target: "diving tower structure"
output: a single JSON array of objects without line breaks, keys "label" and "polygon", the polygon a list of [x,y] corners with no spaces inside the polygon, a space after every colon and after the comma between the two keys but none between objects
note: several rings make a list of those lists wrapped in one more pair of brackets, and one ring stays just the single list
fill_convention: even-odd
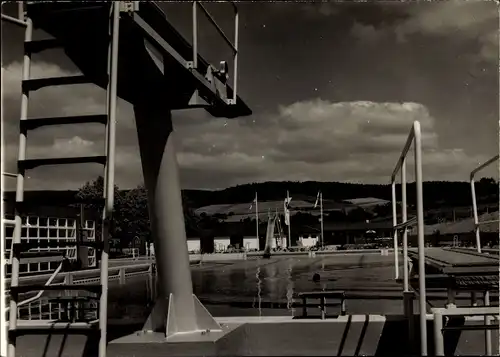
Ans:
[{"label": "diving tower structure", "polygon": [[[15,216],[13,223],[2,220],[2,231],[5,223],[14,224],[10,311],[17,311],[19,295],[28,291],[55,290],[89,291],[99,302],[99,319],[95,321],[77,322],[64,324],[64,329],[79,331],[87,329],[99,332],[98,357],[105,357],[107,349],[107,317],[109,236],[113,219],[116,143],[117,97],[133,104],[143,173],[148,196],[150,217],[156,256],[159,293],[156,304],[140,336],[135,335],[135,342],[150,340],[152,335],[157,336],[157,341],[195,341],[201,338],[216,338],[222,330],[220,326],[193,294],[184,222],[178,164],[173,139],[172,111],[193,108],[203,108],[214,117],[233,118],[250,115],[251,111],[237,93],[239,19],[237,7],[231,0],[226,3],[234,9],[234,39],[230,40],[200,1],[192,1],[193,43],[186,41],[170,22],[158,3],[153,1],[77,2],[48,2],[28,1],[19,3],[18,18],[2,14],[2,21],[21,26],[25,29],[22,77],[22,91]],[[101,241],[87,243],[97,250],[100,270],[100,283],[96,285],[19,285],[19,264],[30,247],[21,240],[21,220],[23,213],[25,171],[43,166],[98,163],[104,166],[103,218]],[[85,157],[61,157],[45,159],[28,159],[26,155],[28,133],[41,127],[100,123],[105,126],[106,139],[104,155]],[[51,86],[63,86],[80,84],[94,84],[106,90],[106,111],[100,115],[34,118],[27,115],[30,93]],[[30,77],[30,68],[33,54],[53,48],[62,48],[65,54],[81,71],[80,75],[34,79]],[[216,65],[209,64],[198,52],[198,13],[205,15],[231,49],[233,69],[230,75],[228,62],[222,60]],[[16,337],[44,327],[54,329],[57,323],[53,321],[40,321],[37,325],[19,326],[16,313],[10,313],[9,318],[7,357],[16,357]],[[34,29],[41,29],[53,38],[43,40],[33,40]]]},{"label": "diving tower structure", "polygon": [[[404,316],[364,315],[349,315],[321,320],[295,319],[291,316],[266,316],[213,318],[193,294],[182,207],[177,159],[173,141],[172,110],[203,108],[214,117],[234,118],[251,114],[250,108],[239,98],[237,90],[238,44],[238,13],[234,17],[235,37],[231,42],[224,33],[221,37],[229,43],[234,54],[233,75],[229,77],[229,67],[224,60],[214,66],[205,61],[198,53],[198,12],[203,13],[213,22],[205,7],[197,1],[192,3],[193,37],[191,44],[178,33],[158,4],[152,1],[86,2],[22,2],[19,18],[3,15],[1,20],[25,27],[21,112],[15,220],[1,221],[15,226],[10,311],[17,311],[20,304],[19,295],[32,291],[87,291],[89,295],[82,297],[99,301],[99,319],[91,321],[20,320],[15,313],[9,314],[8,357],[23,353],[34,345],[33,355],[40,355],[40,344],[24,338],[26,334],[45,335],[47,345],[57,332],[65,336],[55,343],[60,355],[124,356],[185,355],[253,355],[260,354],[341,355],[346,336],[354,342],[350,348],[350,355],[376,355],[381,336],[391,335],[385,354],[394,350],[392,331],[401,330],[399,325],[392,330],[387,327],[399,319],[408,326],[408,341],[412,342],[418,335],[415,330],[420,329],[420,347],[411,348],[411,355],[433,355],[427,336],[428,321],[433,320],[434,355],[443,355],[443,330],[456,327],[443,324],[443,317],[455,314],[489,316],[498,314],[498,307],[436,308],[428,310],[426,293],[426,267],[430,265],[430,253],[424,246],[422,155],[420,124],[415,122],[391,178],[393,186],[395,272],[398,279],[398,239],[401,231],[403,240],[403,288]],[[85,243],[96,249],[100,276],[98,285],[65,283],[61,285],[19,284],[19,264],[31,247],[21,240],[25,171],[39,166],[96,163],[104,165],[105,188],[102,203],[104,207],[102,241]],[[132,104],[134,108],[142,167],[147,190],[157,266],[158,300],[144,327],[136,333],[107,342],[108,262],[109,245],[108,241],[113,215],[114,165],[118,97]],[[105,124],[106,148],[104,155],[91,157],[36,159],[26,159],[27,133],[44,126],[90,123]],[[103,115],[39,118],[28,117],[29,93],[49,86],[87,84],[95,84],[107,91],[107,107]],[[35,79],[30,78],[31,55],[42,50],[60,47],[81,71],[81,76]],[[406,212],[406,157],[415,142],[415,164],[417,195],[417,216],[415,220],[408,219]],[[75,334],[92,333],[98,337],[87,341],[96,342],[95,350],[91,349],[75,352],[65,338],[70,332]],[[397,223],[395,181],[400,170],[402,178],[403,202],[403,222]],[[415,224],[418,232],[418,251],[407,248],[408,227]],[[33,28],[40,28],[54,38],[35,42],[32,36]],[[416,294],[419,300],[419,322],[414,319],[413,298]],[[411,271],[409,257],[417,263],[418,271]],[[499,324],[486,324],[477,328],[492,329]],[[331,350],[339,345],[338,354]],[[359,334],[352,332],[353,327],[358,328]],[[188,346],[184,351],[178,346]],[[366,335],[369,341],[362,343]]]},{"label": "diving tower structure", "polygon": [[[266,236],[264,251],[264,257],[268,258],[271,254],[271,249],[285,246],[284,245],[283,232],[279,215],[277,211],[273,214],[269,213],[268,221],[267,225]],[[276,228],[278,232],[278,237],[276,237]]]}]

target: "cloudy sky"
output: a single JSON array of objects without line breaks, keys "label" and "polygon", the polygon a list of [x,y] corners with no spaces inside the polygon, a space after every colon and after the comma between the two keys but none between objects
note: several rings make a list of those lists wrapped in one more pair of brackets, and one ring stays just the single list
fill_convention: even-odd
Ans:
[{"label": "cloudy sky", "polygon": [[[253,116],[233,120],[213,119],[202,110],[177,111],[173,113],[182,183],[185,188],[220,188],[242,183],[272,180],[306,180],[387,183],[414,120],[420,120],[423,129],[424,163],[424,180],[465,180],[473,168],[498,153],[498,16],[495,2],[436,1],[418,3],[388,2],[377,4],[240,3],[240,29],[239,94],[253,110]],[[23,31],[4,23],[2,46],[3,65],[6,169],[14,172],[17,149]],[[28,158],[103,153],[103,126],[89,124],[77,127],[42,128],[32,133],[28,142]],[[32,95],[30,113],[32,117],[104,113],[105,92],[90,85],[78,85],[40,90]],[[117,182],[120,187],[133,187],[142,181],[134,119],[130,103],[119,101]],[[87,167],[44,167],[30,172],[27,189],[72,189],[97,176],[103,169],[91,165]],[[32,74],[34,78],[67,75],[79,72],[58,49],[33,57]],[[229,60],[229,50],[205,21],[200,26],[200,51],[209,61]],[[190,4],[164,4],[164,8],[170,20],[186,38],[190,38]],[[214,3],[205,5],[232,37],[231,9],[227,4]],[[498,169],[492,166],[484,175],[497,177]],[[408,178],[413,179],[413,172],[409,169]]]}]

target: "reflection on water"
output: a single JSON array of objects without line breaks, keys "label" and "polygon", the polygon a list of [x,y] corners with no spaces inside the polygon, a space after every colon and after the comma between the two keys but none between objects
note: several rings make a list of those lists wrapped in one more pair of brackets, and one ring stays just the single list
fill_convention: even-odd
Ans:
[{"label": "reflection on water", "polygon": [[292,305],[293,303],[293,292],[294,284],[292,278],[292,264],[290,260],[289,263],[287,271],[287,289],[286,293],[287,303],[287,310],[291,311],[292,317],[294,314],[295,310]]},{"label": "reflection on water", "polygon": [[[260,278],[260,266],[258,266],[256,270],[256,275],[255,275],[257,283],[257,297],[258,306],[257,304],[258,311],[258,315],[261,316],[262,316],[262,310],[261,306],[262,300],[261,296],[262,288],[262,281]],[[253,307],[254,309],[255,307],[255,300],[254,298]]]},{"label": "reflection on water", "polygon": [[[370,295],[370,290],[391,289],[400,289],[392,279],[392,258],[378,255],[362,256],[345,256],[338,255],[318,258],[298,257],[273,257],[269,260],[257,259],[242,261],[219,263],[207,263],[192,267],[193,291],[206,306],[230,306],[230,309],[240,309],[253,310],[252,316],[261,316],[269,313],[269,308],[279,308],[282,314],[293,314],[293,298],[299,292],[327,289],[331,290],[364,291]],[[157,292],[155,279],[147,276],[132,278],[126,285],[113,286],[109,293],[109,318],[119,318],[124,316],[132,318],[146,318],[149,312]],[[312,282],[313,273],[319,273],[321,277],[320,283]]]}]

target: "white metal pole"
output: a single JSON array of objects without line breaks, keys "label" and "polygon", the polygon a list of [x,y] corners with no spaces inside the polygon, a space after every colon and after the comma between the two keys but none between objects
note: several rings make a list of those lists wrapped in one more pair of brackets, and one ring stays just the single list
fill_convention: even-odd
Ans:
[{"label": "white metal pole", "polygon": [[193,1],[192,6],[192,15],[193,37],[193,68],[197,70],[198,58],[198,35],[197,12],[197,8],[198,4],[197,1]]},{"label": "white metal pole", "polygon": [[324,246],[324,232],[323,215],[323,200],[322,193],[320,190],[320,207],[321,231],[321,244],[323,248]]},{"label": "white metal pole", "polygon": [[[492,337],[491,330],[485,330],[485,355],[488,356],[492,356]],[[485,291],[484,294],[484,306],[489,308],[490,304],[490,295],[489,291]],[[486,315],[484,317],[484,321],[485,325],[490,325],[490,316]]]},{"label": "white metal pole", "polygon": [[[399,271],[398,248],[398,231],[394,228],[393,237],[394,253],[395,275],[395,279],[399,279]],[[391,185],[392,195],[392,203],[393,223],[393,227],[397,226],[397,216],[396,193],[396,185],[394,180],[393,180]]]},{"label": "white metal pole", "polygon": [[112,2],[112,29],[110,57],[107,60],[111,62],[109,68],[108,101],[107,146],[107,160],[105,168],[106,175],[106,181],[104,185],[106,189],[106,200],[103,212],[103,232],[102,236],[103,244],[101,256],[100,279],[102,290],[100,298],[99,315],[99,322],[100,336],[98,353],[99,357],[105,357],[107,344],[107,312],[108,290],[108,269],[109,247],[109,232],[114,204],[114,174],[115,158],[116,136],[117,93],[118,63],[118,55],[120,8],[120,2]]},{"label": "white metal pole", "polygon": [[233,76],[233,104],[236,104],[237,99],[237,95],[238,73],[238,58],[239,52],[238,54],[239,48],[239,15],[237,9],[235,5],[235,9],[234,38],[234,48],[235,48],[233,64],[234,68]]},{"label": "white metal pole", "polygon": [[[5,223],[4,219],[5,215],[4,208],[4,199],[3,201],[5,179],[4,174],[4,127],[3,94],[0,98],[0,174],[0,194],[2,201],[0,204],[0,356],[5,357],[7,354],[7,335],[5,289],[5,267],[6,263],[5,254]],[[0,79],[0,91],[3,93],[3,75]],[[0,58],[2,66],[2,72],[3,70],[3,60]]]},{"label": "white metal pole", "polygon": [[427,343],[426,296],[426,283],[425,260],[424,218],[423,205],[422,153],[421,142],[421,130],[419,121],[414,121],[414,144],[415,166],[415,173],[417,204],[417,216],[418,238],[418,260],[419,282],[419,297],[420,319],[420,331],[421,353],[422,356],[427,356]]},{"label": "white metal pole", "polygon": [[474,230],[476,238],[476,246],[477,252],[481,253],[481,249],[480,232],[478,214],[476,197],[475,186],[475,181],[473,177],[471,177],[470,184],[471,188],[472,200],[472,206],[474,222]]},{"label": "white metal pole", "polygon": [[258,244],[259,234],[259,222],[258,205],[258,195],[256,191],[255,198],[255,206],[256,224],[256,234],[257,242]]},{"label": "white metal pole", "polygon": [[291,246],[291,216],[289,202],[289,192],[287,189],[287,203],[288,221],[288,248],[292,247]]},{"label": "white metal pole", "polygon": [[440,311],[437,311],[433,313],[434,316],[433,320],[434,324],[434,340],[435,352],[435,356],[445,356],[444,349],[444,338],[442,330],[443,326],[443,316]]},{"label": "white metal pole", "polygon": [[[13,253],[11,261],[11,289],[19,285],[19,256]],[[15,330],[17,327],[17,320],[18,302],[16,297],[10,299],[9,330]],[[25,169],[18,170],[16,189],[16,202],[23,202],[24,198],[24,185]],[[15,225],[13,239],[13,243],[17,244],[21,243],[21,236],[22,220],[21,215],[16,206],[15,213]],[[31,54],[25,52],[23,59],[22,80],[30,80],[31,58]],[[27,137],[25,132],[21,132],[19,136],[18,161],[26,160],[26,141]],[[29,92],[23,91],[21,101],[20,120],[26,120],[28,115]],[[26,19],[25,42],[32,41],[33,25],[31,19]],[[15,337],[9,338],[7,355],[14,357],[16,348]]]},{"label": "white metal pole", "polygon": [[18,1],[18,16],[19,20],[24,21],[24,1]]},{"label": "white metal pole", "polygon": [[[405,227],[403,233],[403,280],[404,280],[403,284],[405,293],[409,291],[408,262],[408,229],[409,228]],[[402,163],[401,170],[402,199],[402,223],[407,223],[407,205],[406,182],[406,158],[404,158]]]}]

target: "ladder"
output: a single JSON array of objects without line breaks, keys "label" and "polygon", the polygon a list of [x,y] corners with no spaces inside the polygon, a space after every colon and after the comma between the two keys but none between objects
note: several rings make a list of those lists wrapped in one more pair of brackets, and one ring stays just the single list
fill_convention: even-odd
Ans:
[{"label": "ladder", "polygon": [[[25,27],[24,56],[22,74],[22,93],[20,119],[20,128],[15,212],[13,242],[13,252],[10,297],[10,310],[8,328],[8,342],[7,357],[16,357],[16,337],[21,334],[34,333],[44,328],[50,328],[52,334],[58,331],[65,333],[99,332],[98,357],[106,357],[108,274],[109,233],[114,201],[114,169],[117,89],[118,47],[120,11],[124,8],[120,1],[115,1],[110,7],[108,66],[107,70],[108,76],[106,113],[102,115],[85,115],[62,117],[28,118],[28,103],[31,92],[52,86],[72,85],[94,83],[82,75],[36,79],[30,79],[31,54],[63,46],[55,39],[32,41],[33,23],[29,16],[29,11],[20,11],[19,19],[2,14],[2,20]],[[24,188],[24,180],[26,171],[42,166],[55,165],[98,163],[104,165],[104,190],[103,194],[104,204],[101,242],[84,241],[79,243],[94,248],[100,255],[100,285],[75,284],[51,285],[27,285],[19,286],[19,269],[20,261],[37,253],[28,251],[32,247],[21,240],[22,217],[25,213]],[[83,123],[100,123],[105,125],[106,129],[105,155],[99,156],[26,159],[27,133],[41,127]],[[19,324],[17,312],[20,294],[45,290],[56,291],[86,291],[95,294],[99,299],[99,319],[95,321],[62,323],[50,320],[43,320],[25,325]]]}]

